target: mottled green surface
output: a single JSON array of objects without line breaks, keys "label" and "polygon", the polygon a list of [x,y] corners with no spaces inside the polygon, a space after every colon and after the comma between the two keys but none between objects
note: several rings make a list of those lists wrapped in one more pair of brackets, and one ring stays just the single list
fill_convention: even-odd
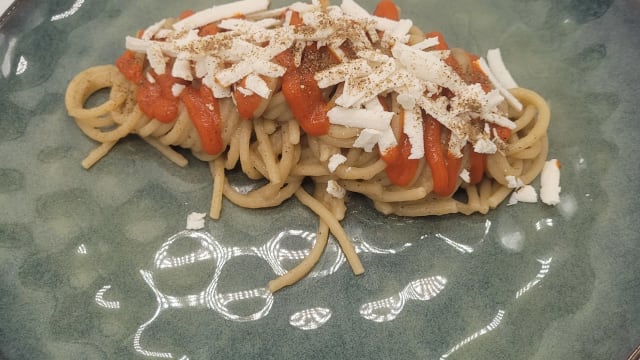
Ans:
[{"label": "mottled green surface", "polygon": [[[94,146],[66,115],[62,95],[71,76],[89,66],[112,62],[122,50],[124,36],[184,8],[207,7],[208,1],[86,1],[74,15],[52,22],[51,17],[72,7],[73,0],[22,1],[4,23],[0,37],[1,68],[0,99],[0,359],[141,359],[169,353],[175,359],[437,359],[453,350],[448,359],[624,359],[640,341],[640,239],[638,222],[639,154],[638,102],[640,98],[640,5],[639,1],[471,0],[434,1],[398,0],[404,15],[426,30],[441,29],[450,44],[483,54],[488,48],[499,47],[516,81],[545,95],[551,106],[550,155],[562,161],[562,205],[523,204],[502,207],[486,216],[409,219],[380,216],[364,199],[352,198],[344,225],[354,239],[385,249],[412,245],[396,254],[361,254],[367,273],[355,278],[344,264],[332,275],[307,280],[274,296],[272,309],[258,320],[245,322],[230,321],[208,305],[163,308],[142,333],[136,350],[136,332],[158,309],[157,297],[142,277],[141,269],[151,272],[160,294],[177,296],[201,293],[213,281],[216,264],[215,260],[161,270],[154,268],[154,257],[167,240],[184,229],[187,213],[207,211],[211,183],[206,165],[194,160],[185,170],[174,166],[138,139],[128,138],[89,172],[80,167],[81,158]],[[293,199],[276,209],[244,210],[225,203],[222,221],[207,221],[205,231],[220,247],[243,249],[262,246],[283,230],[315,231],[316,218]],[[409,299],[394,320],[380,323],[365,319],[358,310],[362,304],[396,295],[411,281],[438,276],[447,280],[440,292],[424,302]],[[259,288],[274,275],[267,262],[253,255],[230,258],[215,279],[219,294]],[[289,325],[293,313],[312,308],[330,309],[331,317],[320,329],[304,331]],[[264,301],[250,300],[229,305],[229,311],[244,316],[261,309]],[[197,250],[193,242],[173,242],[167,252],[178,256]],[[284,239],[279,245],[292,250],[304,248],[299,239]],[[468,246],[473,252],[460,252],[444,239]],[[521,241],[507,242],[519,232]],[[95,301],[101,289],[104,302]],[[362,3],[372,10],[373,0]]]}]

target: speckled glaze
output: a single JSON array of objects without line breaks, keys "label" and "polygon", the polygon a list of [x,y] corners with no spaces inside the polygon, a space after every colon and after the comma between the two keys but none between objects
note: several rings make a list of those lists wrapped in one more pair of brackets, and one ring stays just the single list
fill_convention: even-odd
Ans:
[{"label": "speckled glaze", "polygon": [[[89,172],[82,169],[79,162],[93,146],[66,114],[63,103],[65,87],[74,74],[92,65],[110,63],[123,51],[124,36],[185,8],[198,9],[211,5],[211,1],[40,1],[22,0],[1,20],[0,43],[0,359],[616,359],[625,359],[640,342],[640,230],[638,219],[640,100],[640,2],[636,0],[462,0],[440,1],[397,0],[405,16],[425,30],[442,30],[450,44],[481,54],[498,46],[516,81],[546,96],[551,106],[550,155],[562,161],[562,202],[554,208],[541,204],[504,205],[487,215],[416,218],[387,217],[377,214],[365,198],[351,197],[344,226],[356,243],[367,272],[355,278],[333,244],[310,278],[273,295],[262,289],[276,273],[292,267],[311,245],[318,220],[294,199],[268,211],[242,209],[225,202],[221,221],[207,220],[203,231],[185,232],[187,214],[207,211],[212,182],[206,165],[194,159],[186,169],[177,168],[137,138],[126,138]],[[248,184],[239,174],[230,175],[237,186]],[[373,10],[374,1],[363,1],[364,6]]]}]

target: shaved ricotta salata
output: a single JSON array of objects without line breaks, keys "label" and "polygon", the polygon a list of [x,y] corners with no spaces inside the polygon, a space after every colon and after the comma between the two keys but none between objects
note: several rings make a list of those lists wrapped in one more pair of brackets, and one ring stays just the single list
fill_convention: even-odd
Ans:
[{"label": "shaved ricotta salata", "polygon": [[[451,132],[447,140],[449,153],[460,159],[467,144],[477,154],[494,154],[506,145],[496,129],[516,130],[516,124],[508,118],[509,108],[520,112],[524,107],[509,90],[518,87],[503,61],[500,49],[489,49],[486,59],[468,54],[460,66],[460,49],[449,49],[441,36],[426,34],[417,40],[413,39],[416,29],[411,20],[382,17],[371,14],[353,0],[343,0],[340,5],[331,5],[326,1],[297,2],[278,9],[268,10],[269,0],[242,0],[201,10],[177,21],[165,18],[143,30],[138,37],[126,37],[127,50],[145,54],[153,71],[159,75],[164,74],[168,63],[172,77],[188,81],[199,78],[218,99],[232,97],[234,91],[245,96],[257,95],[268,100],[275,89],[265,80],[283,77],[289,66],[277,57],[292,49],[294,66],[301,67],[303,52],[310,46],[328,49],[334,60],[315,65],[311,75],[318,89],[338,89],[326,109],[328,123],[360,130],[353,146],[369,152],[378,150],[382,155],[399,145],[398,134],[393,131],[391,121],[401,112],[401,129],[410,145],[409,159],[425,159],[425,144],[424,115],[430,116]],[[555,204],[559,201],[555,170],[547,170],[541,197],[545,203]],[[515,190],[511,202],[537,200],[537,194],[517,179],[508,179],[510,188]],[[379,99],[391,96],[401,109],[385,108]],[[345,160],[333,158],[328,166],[332,173]],[[172,87],[172,94],[178,98],[184,87],[178,83]],[[464,182],[469,182],[468,169],[461,169],[467,171],[460,174]],[[214,24],[216,30],[202,34],[201,30]]]},{"label": "shaved ricotta salata", "polygon": [[[444,60],[450,55],[450,50],[433,50],[439,43],[438,37],[430,37],[409,45],[412,20],[393,20],[372,15],[353,0],[345,0],[339,5],[326,6],[317,1],[306,3],[299,2],[279,9],[267,10],[268,0],[244,0],[204,9],[176,22],[168,29],[163,27],[168,19],[161,20],[144,30],[141,37],[126,37],[126,47],[130,50],[146,53],[154,72],[162,74],[169,58],[174,58],[171,75],[187,81],[199,76],[211,88],[217,98],[230,97],[234,88],[246,95],[255,93],[264,98],[269,98],[270,90],[260,76],[279,77],[287,70],[274,59],[277,55],[290,48],[297,49],[298,62],[305,45],[311,42],[328,47],[341,61],[316,72],[314,77],[321,89],[341,84],[341,93],[328,113],[330,123],[363,129],[358,145],[371,152],[376,145],[383,151],[397,144],[390,135],[390,122],[393,112],[367,109],[367,105],[379,96],[394,93],[405,111],[403,130],[411,144],[411,159],[424,158],[423,130],[421,112],[429,114],[450,130],[455,138],[449,150],[461,157],[464,145],[470,142],[478,153],[498,152],[497,137],[490,132],[479,131],[470,125],[472,119],[481,119],[485,122],[512,129],[516,127],[500,106],[505,101],[518,110],[523,106],[507,90],[516,85],[503,62],[498,48],[488,51],[489,64],[483,57],[475,60],[491,82],[493,89],[486,92],[478,84],[465,82],[456,70]],[[218,27],[226,31],[212,35],[198,36],[197,27],[217,22]],[[289,25],[293,10],[302,18],[302,26]],[[451,97],[438,96],[445,87],[454,93]],[[244,78],[248,78],[244,87],[237,84]],[[349,47],[349,56],[345,56],[344,47]]]}]

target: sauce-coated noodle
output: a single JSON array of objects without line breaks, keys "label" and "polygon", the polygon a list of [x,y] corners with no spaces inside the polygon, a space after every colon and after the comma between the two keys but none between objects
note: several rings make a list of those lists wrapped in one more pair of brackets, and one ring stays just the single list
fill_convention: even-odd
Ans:
[{"label": "sauce-coated noodle", "polygon": [[[64,100],[69,114],[88,137],[100,143],[81,164],[88,169],[108,153],[118,140],[132,133],[139,136],[180,167],[188,161],[172,147],[189,148],[196,158],[209,162],[213,183],[210,217],[221,217],[223,197],[244,208],[275,207],[294,195],[321,218],[316,243],[308,258],[288,273],[268,283],[271,292],[294,283],[306,275],[322,255],[330,232],[337,238],[355,274],[365,271],[340,221],[345,216],[345,200],[335,189],[369,196],[378,212],[408,216],[485,213],[499,205],[511,192],[506,176],[515,176],[528,185],[541,171],[547,156],[547,130],[551,116],[547,104],[536,92],[522,88],[498,89],[478,65],[478,58],[459,49],[449,51],[440,34],[433,38],[413,26],[398,34],[396,28],[380,28],[385,21],[356,20],[346,7],[323,5],[300,7],[275,11],[260,10],[237,18],[214,20],[217,34],[200,36],[197,31],[205,26],[190,27],[189,19],[170,19],[126,42],[129,49],[115,65],[96,66],[80,72],[70,83]],[[229,183],[224,172],[238,168],[250,179],[266,179],[265,185],[246,193],[237,192]],[[256,54],[256,66],[239,74],[235,72],[243,62],[242,54],[271,50],[268,59]],[[372,117],[389,116],[370,126],[353,125],[354,115],[334,115],[333,108],[347,114],[362,113]],[[86,99],[101,89],[109,89],[109,99],[96,107],[85,108]],[[321,19],[330,18],[334,29],[344,30],[342,42],[331,32],[321,36]],[[313,197],[301,187],[304,179],[312,179],[315,189]],[[428,61],[430,68],[410,71],[412,62]],[[472,168],[477,181],[463,180],[461,173]],[[270,19],[263,38],[254,28]],[[191,53],[175,44],[189,40]],[[377,18],[396,16],[383,8]],[[425,123],[436,118],[435,128],[427,130]],[[247,120],[240,115],[240,106],[243,114],[252,114]],[[452,196],[461,191],[467,196]],[[175,25],[185,26],[181,33]],[[358,85],[361,93],[353,92]]]}]

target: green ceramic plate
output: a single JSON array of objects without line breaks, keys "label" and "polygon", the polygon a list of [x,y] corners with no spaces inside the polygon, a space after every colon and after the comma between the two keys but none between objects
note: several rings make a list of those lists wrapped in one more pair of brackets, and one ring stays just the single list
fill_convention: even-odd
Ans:
[{"label": "green ceramic plate", "polygon": [[[203,231],[185,232],[186,216],[193,211],[207,212],[211,183],[207,165],[194,159],[185,170],[174,166],[139,139],[127,138],[89,172],[82,169],[79,162],[94,145],[64,112],[63,95],[71,76],[92,65],[111,63],[123,50],[125,36],[185,8],[201,9],[211,2],[59,0],[45,1],[22,0],[2,19],[0,42],[0,358],[13,359],[521,359],[625,359],[640,341],[640,231],[638,216],[640,109],[640,2],[633,0],[462,0],[440,1],[398,0],[404,15],[425,30],[442,30],[450,44],[481,54],[498,46],[516,81],[543,94],[551,105],[550,155],[562,161],[562,202],[556,208],[534,203],[503,206],[485,216],[451,216],[411,219],[378,215],[364,198],[352,197],[344,226],[356,243],[367,272],[355,278],[334,245],[330,247],[311,277],[272,296],[262,289],[278,269],[290,269],[311,245],[317,219],[294,199],[270,210],[246,210],[225,202],[222,220],[206,222]],[[236,174],[231,176],[235,186],[251,186]],[[373,0],[362,4],[372,10]]]}]

